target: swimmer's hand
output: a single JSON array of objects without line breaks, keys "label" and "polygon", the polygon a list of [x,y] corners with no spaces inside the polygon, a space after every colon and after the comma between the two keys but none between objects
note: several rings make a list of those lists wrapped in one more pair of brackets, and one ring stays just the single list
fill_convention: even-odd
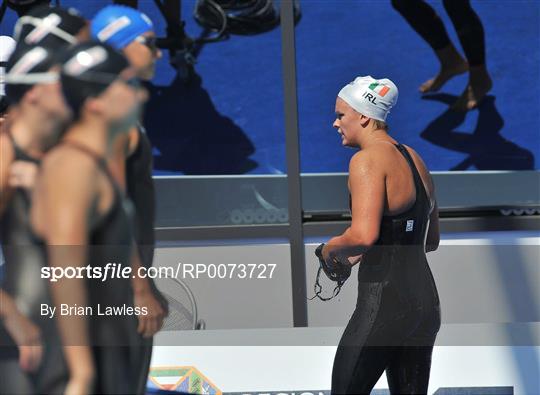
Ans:
[{"label": "swimmer's hand", "polygon": [[[36,371],[40,365],[43,353],[43,349],[40,331],[38,327],[29,319],[20,312],[13,303],[12,308],[6,310],[3,322],[6,329],[18,346],[19,354],[19,364],[22,370],[29,372]],[[6,297],[6,305],[9,303]]]},{"label": "swimmer's hand", "polygon": [[9,181],[9,185],[13,188],[22,188],[26,189],[31,192],[36,182],[38,171],[38,166],[34,163],[19,160],[12,163],[10,167]]},{"label": "swimmer's hand", "polygon": [[96,375],[96,368],[92,352],[91,347],[87,346],[63,346],[63,353],[69,368],[69,378],[63,395],[84,395],[94,393],[93,388]]},{"label": "swimmer's hand", "polygon": [[343,283],[347,280],[351,273],[351,264],[343,263],[339,262],[336,258],[331,258],[328,254],[326,259],[325,256],[325,244],[323,243],[316,248],[315,255],[318,257],[320,265],[327,276],[330,280],[335,281],[339,283]]},{"label": "swimmer's hand", "polygon": [[134,293],[134,306],[142,308],[146,308],[148,315],[138,315],[138,333],[144,337],[149,338],[153,336],[162,328],[164,319],[166,315],[166,312],[149,287],[146,287]]},{"label": "swimmer's hand", "polygon": [[93,381],[93,375],[71,375],[71,376],[66,386],[65,390],[64,395],[86,395],[92,393]]},{"label": "swimmer's hand", "polygon": [[357,264],[362,260],[363,254],[360,254],[360,255],[348,257],[349,264],[352,266],[356,265]]}]

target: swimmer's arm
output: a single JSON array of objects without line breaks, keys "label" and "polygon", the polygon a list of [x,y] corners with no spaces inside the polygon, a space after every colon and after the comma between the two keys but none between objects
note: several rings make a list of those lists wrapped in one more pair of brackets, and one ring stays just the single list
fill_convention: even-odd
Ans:
[{"label": "swimmer's arm", "polygon": [[12,297],[7,293],[1,289],[0,290],[0,320],[3,321],[9,317],[11,315],[17,311],[17,309],[14,301]]},{"label": "swimmer's arm", "polygon": [[140,136],[139,135],[139,131],[136,127],[132,127],[128,135],[127,153],[127,157],[129,157],[134,154],[136,150],[139,143]]},{"label": "swimmer's arm", "polygon": [[0,216],[2,215],[11,197],[13,190],[9,185],[9,181],[10,167],[14,159],[14,154],[10,140],[5,133],[0,133]]},{"label": "swimmer's arm", "polygon": [[[139,276],[139,269],[142,265],[139,251],[134,241],[132,251],[132,261],[131,265],[134,275],[132,278],[132,286],[134,294],[134,301],[135,307],[147,308],[147,315],[138,315],[138,326],[137,330],[143,337],[150,338],[154,335],[161,329],[165,315],[165,311],[160,303],[157,299],[150,285],[148,278]],[[147,273],[143,270],[141,274]]]},{"label": "swimmer's arm", "polygon": [[3,324],[5,328],[17,345],[19,352],[19,365],[24,371],[31,372],[36,370],[40,366],[43,350],[40,329],[27,317],[19,311],[13,298],[0,288],[0,320]]},{"label": "swimmer's arm", "polygon": [[139,269],[142,267],[141,260],[136,244],[133,241],[131,251],[131,267],[134,274],[131,281],[134,293],[138,293],[145,292],[149,287],[147,279],[143,277],[139,276]]},{"label": "swimmer's arm", "polygon": [[356,154],[351,160],[349,171],[349,185],[351,196],[352,224],[342,235],[331,239],[323,251],[323,256],[327,259],[335,256],[341,262],[348,262],[354,265],[360,260],[360,255],[364,254],[377,240],[379,236],[381,218],[383,213],[386,189],[385,182],[385,175],[369,152]]},{"label": "swimmer's arm", "polygon": [[[88,180],[95,180],[95,170],[92,163],[78,156],[73,157],[66,155],[61,158],[54,157],[43,162],[43,172],[33,196],[36,213],[32,212],[32,218],[40,223],[41,234],[47,245],[48,260],[50,267],[85,266],[88,246],[88,220],[96,190],[95,183]],[[70,374],[70,380],[78,380],[88,383],[92,381],[95,372],[94,363],[90,346],[87,319],[83,316],[64,316],[57,313],[56,317]],[[59,312],[61,304],[88,306],[87,291],[84,278],[64,279],[50,283],[52,299]]]}]

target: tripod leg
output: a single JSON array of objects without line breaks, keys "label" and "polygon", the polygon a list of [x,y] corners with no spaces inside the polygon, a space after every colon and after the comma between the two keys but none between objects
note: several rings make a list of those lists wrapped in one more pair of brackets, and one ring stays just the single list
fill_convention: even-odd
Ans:
[{"label": "tripod leg", "polygon": [[181,20],[181,0],[164,0],[164,8],[167,15],[174,20]]},{"label": "tripod leg", "polygon": [[124,5],[127,6],[137,9],[138,7],[138,0],[113,0],[114,4]]}]

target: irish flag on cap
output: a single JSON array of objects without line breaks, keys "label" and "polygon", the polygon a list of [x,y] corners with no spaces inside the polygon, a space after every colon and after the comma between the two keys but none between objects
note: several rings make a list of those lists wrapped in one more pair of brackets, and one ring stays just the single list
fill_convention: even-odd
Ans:
[{"label": "irish flag on cap", "polygon": [[379,96],[384,97],[390,90],[391,89],[387,86],[376,82],[369,85],[369,89],[370,89],[377,93]]}]

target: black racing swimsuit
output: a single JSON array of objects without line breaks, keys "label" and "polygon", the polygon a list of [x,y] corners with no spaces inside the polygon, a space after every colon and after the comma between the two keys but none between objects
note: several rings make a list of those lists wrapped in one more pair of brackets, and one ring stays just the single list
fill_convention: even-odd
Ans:
[{"label": "black racing swimsuit", "polygon": [[412,172],[416,191],[416,199],[413,206],[401,214],[382,217],[379,238],[375,245],[365,253],[358,270],[358,296],[355,310],[343,334],[335,356],[332,377],[332,394],[369,394],[385,369],[391,394],[427,394],[432,350],[440,324],[440,308],[438,294],[425,254],[425,242],[429,225],[431,205],[420,175],[408,151],[401,145],[395,145],[405,158]]},{"label": "black racing swimsuit", "polygon": [[[141,259],[142,265],[149,269],[153,264],[155,241],[154,227],[155,217],[155,191],[154,182],[152,177],[153,165],[152,146],[142,126],[139,126],[138,130],[139,136],[139,142],[136,149],[131,156],[128,157],[126,164],[126,174],[127,194],[129,198],[133,203],[135,208],[135,213],[134,217],[135,223],[135,239]],[[148,279],[149,284],[154,294],[165,309],[167,307],[167,301],[158,290],[153,279]]]},{"label": "black racing swimsuit", "polygon": [[[134,204],[135,210],[135,239],[142,263],[147,268],[152,266],[153,262],[155,242],[154,228],[155,216],[155,190],[152,176],[153,166],[152,146],[142,126],[138,126],[139,142],[135,151],[128,158],[126,162],[126,174],[127,194]],[[139,392],[144,392],[146,387],[146,379],[150,365],[152,348],[152,338],[145,339],[144,351],[145,355],[141,361],[140,369]],[[147,279],[154,294],[163,307],[167,309],[167,301],[158,290],[153,279]]]},{"label": "black racing swimsuit", "polygon": [[139,136],[139,142],[135,151],[128,158],[126,164],[126,172],[127,194],[132,201],[135,207],[135,238],[140,252],[143,265],[146,267],[152,266],[155,240],[154,232],[155,210],[155,194],[154,185],[152,177],[152,169],[153,165],[152,148],[149,140],[144,131],[139,126],[138,130]]},{"label": "black racing swimsuit", "polygon": [[[2,285],[2,289],[15,298],[18,306],[24,314],[33,319],[40,316],[40,303],[45,303],[49,298],[46,283],[40,280],[40,270],[44,263],[44,250],[40,246],[36,246],[29,222],[30,200],[30,194],[22,188],[16,188],[0,220],[0,239],[6,263]],[[8,133],[14,152],[14,161],[23,161],[32,163],[39,166],[39,160],[29,156],[17,145],[10,133]]]},{"label": "black racing swimsuit", "polygon": [[[35,237],[30,225],[30,217],[31,197],[28,191],[18,187],[13,193],[0,221],[0,239],[5,260],[4,274],[1,285],[2,289],[12,297],[23,314],[39,327],[44,347],[42,362],[37,372],[24,374],[17,364],[18,352],[14,342],[0,324],[0,358],[5,361],[0,368],[6,376],[0,383],[0,393],[20,392],[47,393],[62,393],[68,378],[55,321],[40,315],[40,304],[52,304],[48,283],[41,278],[41,268],[46,265],[46,251],[43,244]],[[26,154],[17,144],[10,133],[8,133],[14,152],[14,160],[29,162],[39,166],[40,161]],[[7,362],[8,357],[16,361],[11,364]]]},{"label": "black racing swimsuit", "polygon": [[[118,307],[134,307],[131,278],[110,278],[105,281],[98,279],[87,279],[89,305],[93,308],[94,315],[88,320],[95,365],[97,369],[95,393],[111,393],[118,394],[137,393],[138,379],[141,364],[143,339],[137,332],[138,319],[136,315],[122,314],[115,316],[96,317],[98,308],[103,312],[107,306]],[[88,263],[92,266],[104,266],[110,263],[121,263],[123,267],[130,266],[133,241],[132,226],[133,206],[126,198],[111,174],[104,160],[84,146],[70,142],[63,144],[74,148],[91,157],[112,185],[115,195],[113,204],[107,213],[91,228],[88,249]]]}]

